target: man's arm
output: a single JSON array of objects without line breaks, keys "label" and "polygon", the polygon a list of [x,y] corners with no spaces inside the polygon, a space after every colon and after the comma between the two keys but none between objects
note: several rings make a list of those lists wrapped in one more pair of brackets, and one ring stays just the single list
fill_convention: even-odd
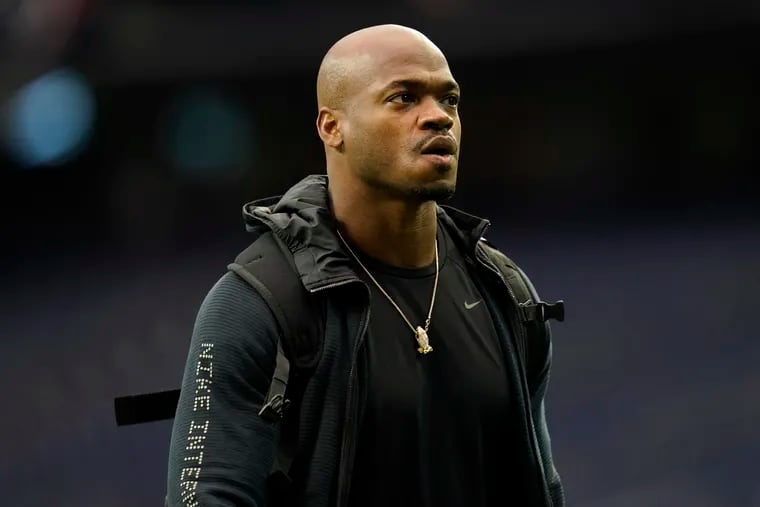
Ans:
[{"label": "man's arm", "polygon": [[173,428],[168,464],[168,506],[173,507],[263,507],[266,503],[266,481],[274,458],[277,428],[265,422],[258,414],[269,387],[274,369],[277,338],[275,322],[265,302],[253,288],[235,274],[227,273],[211,289],[200,307],[192,336]]},{"label": "man's arm", "polygon": [[551,334],[549,325],[545,322],[547,341],[544,348],[545,360],[539,374],[533,379],[529,379],[531,395],[531,409],[543,465],[554,507],[565,507],[564,492],[560,477],[554,465],[551,447],[551,441],[545,414],[545,396],[549,381],[552,357]]}]

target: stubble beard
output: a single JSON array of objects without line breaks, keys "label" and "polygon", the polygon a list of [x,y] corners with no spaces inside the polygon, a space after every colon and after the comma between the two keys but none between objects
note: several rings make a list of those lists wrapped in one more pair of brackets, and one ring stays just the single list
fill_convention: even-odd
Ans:
[{"label": "stubble beard", "polygon": [[455,195],[455,185],[437,185],[435,186],[417,186],[407,189],[407,197],[414,199],[420,202],[434,201],[440,204],[449,200]]},{"label": "stubble beard", "polygon": [[[454,196],[456,189],[456,184],[446,182],[438,181],[427,184],[416,184],[408,185],[403,182],[397,182],[382,178],[378,169],[360,171],[359,175],[366,185],[387,195],[394,198],[406,201],[421,203],[431,201],[442,203],[448,201]],[[440,174],[444,174],[455,169],[448,167],[438,168]]]},{"label": "stubble beard", "polygon": [[421,203],[429,201],[433,201],[441,203],[450,200],[455,193],[456,186],[438,182],[427,185],[416,185],[408,186],[401,184],[376,178],[363,178],[367,185],[390,196],[401,200],[417,202]]}]

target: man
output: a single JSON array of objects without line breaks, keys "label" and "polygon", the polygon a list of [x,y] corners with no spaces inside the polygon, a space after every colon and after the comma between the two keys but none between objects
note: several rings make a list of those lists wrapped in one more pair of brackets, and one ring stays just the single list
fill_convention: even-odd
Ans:
[{"label": "man", "polygon": [[[507,289],[480,254],[487,221],[436,204],[455,193],[461,132],[458,110],[460,90],[441,51],[421,33],[395,24],[362,29],[339,40],[325,55],[317,79],[317,131],[325,147],[327,176],[310,176],[291,188],[273,207],[246,207],[249,221],[267,225],[289,249],[304,286],[324,300],[324,336],[317,365],[309,375],[301,402],[284,417],[298,417],[297,449],[291,471],[289,502],[306,506],[563,506],[564,502],[559,478],[553,464],[543,409],[551,353],[548,342],[529,352],[540,366],[538,374],[523,375],[504,312]],[[169,461],[168,496],[170,506],[260,506],[280,503],[267,481],[277,449],[280,428],[258,416],[273,378],[279,329],[261,293],[235,273],[225,274],[207,295],[196,321],[174,427]]]}]

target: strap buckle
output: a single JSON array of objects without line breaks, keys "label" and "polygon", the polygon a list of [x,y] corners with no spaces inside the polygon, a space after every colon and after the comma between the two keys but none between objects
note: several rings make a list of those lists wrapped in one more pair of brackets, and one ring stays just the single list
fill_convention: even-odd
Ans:
[{"label": "strap buckle", "polygon": [[279,422],[283,417],[285,412],[290,405],[290,400],[285,398],[282,394],[276,394],[262,407],[258,414],[260,416],[265,420],[271,423]]},{"label": "strap buckle", "polygon": [[528,301],[519,305],[522,316],[524,322],[528,322],[536,320],[543,322],[552,319],[562,322],[565,316],[564,300],[559,300],[554,303],[549,303],[541,301],[534,303]]}]

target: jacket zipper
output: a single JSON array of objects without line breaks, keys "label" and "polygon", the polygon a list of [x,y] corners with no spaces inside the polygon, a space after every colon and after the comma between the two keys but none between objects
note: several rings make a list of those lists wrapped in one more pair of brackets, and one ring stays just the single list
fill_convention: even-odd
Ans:
[{"label": "jacket zipper", "polygon": [[[553,503],[550,496],[545,472],[535,432],[535,426],[529,406],[523,406],[529,422],[529,437],[531,450],[540,472],[541,485],[546,505],[551,507]],[[524,333],[523,327],[519,321],[519,316],[514,309],[519,308],[519,303],[509,283],[507,283],[502,274],[498,269],[492,266],[490,262],[479,257],[476,251],[476,258],[482,265],[495,274],[506,288],[515,307],[507,309],[507,314],[508,320],[513,332],[518,333]],[[523,362],[522,358],[518,352],[517,362],[519,366],[522,380],[521,382],[525,401],[530,404],[527,382],[526,366]]]},{"label": "jacket zipper", "polygon": [[[355,387],[357,383],[357,368],[358,356],[365,337],[370,315],[370,306],[367,304],[360,319],[358,334],[353,348],[346,399],[346,408],[344,420],[339,463],[336,505],[340,507],[346,506],[349,498],[350,477],[351,473],[349,466],[349,462],[355,447],[354,436],[356,423],[353,419],[356,412],[355,401]],[[321,290],[356,282],[361,283],[367,291],[369,290],[364,283],[352,277],[351,279],[331,284],[311,290],[312,294]]]},{"label": "jacket zipper", "polygon": [[359,351],[363,343],[369,321],[370,309],[368,305],[360,321],[359,332],[353,352],[351,366],[349,374],[349,382],[346,401],[346,413],[344,424],[338,479],[337,506],[342,507],[348,504],[351,473],[349,462],[353,462],[353,454],[356,443],[354,437],[357,424],[353,417],[356,413],[358,406],[354,400],[356,396],[357,372],[357,364]]}]

